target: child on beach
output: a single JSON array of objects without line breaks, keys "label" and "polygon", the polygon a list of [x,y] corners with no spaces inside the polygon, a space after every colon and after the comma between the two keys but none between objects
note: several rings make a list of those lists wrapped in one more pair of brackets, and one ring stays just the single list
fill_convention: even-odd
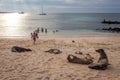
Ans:
[{"label": "child on beach", "polygon": [[36,40],[37,36],[36,38],[36,33],[34,32],[35,33],[31,33],[31,37],[33,41],[33,44],[35,44]]},{"label": "child on beach", "polygon": [[38,33],[38,30],[35,30],[35,33],[34,31],[36,38],[40,38],[38,36],[39,31]]}]

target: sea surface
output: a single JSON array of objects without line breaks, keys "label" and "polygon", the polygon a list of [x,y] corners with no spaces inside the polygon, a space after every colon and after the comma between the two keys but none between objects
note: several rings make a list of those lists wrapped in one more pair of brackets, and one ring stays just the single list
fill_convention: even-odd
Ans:
[{"label": "sea surface", "polygon": [[[41,15],[35,14],[30,14],[24,13],[26,14],[10,13],[1,13],[0,16],[0,37],[29,37],[31,32],[32,32],[38,28],[41,30],[41,28],[47,28],[48,31],[46,35],[46,33],[42,33],[40,32],[39,36],[70,36],[68,37],[75,36],[105,36],[116,35],[120,35],[119,33],[113,33],[101,31],[95,30],[98,29],[112,27],[120,27],[120,25],[118,24],[102,24],[101,21],[103,21],[105,19],[107,20],[120,21],[120,13],[72,13],[54,14]],[[54,33],[52,32],[56,30],[58,30],[58,32]]]}]

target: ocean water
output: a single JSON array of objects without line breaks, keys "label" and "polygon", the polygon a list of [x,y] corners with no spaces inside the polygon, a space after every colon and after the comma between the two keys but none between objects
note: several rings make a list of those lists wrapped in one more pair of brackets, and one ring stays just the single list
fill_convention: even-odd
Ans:
[{"label": "ocean water", "polygon": [[[29,37],[31,32],[32,32],[36,29],[39,28],[39,29],[43,28],[47,28],[48,29],[48,33],[47,34],[43,33],[38,34],[41,36],[74,36],[90,36],[94,35],[98,36],[98,35],[102,36],[106,35],[107,36],[112,35],[116,35],[116,33],[112,33],[100,31],[96,31],[96,29],[111,27],[120,27],[120,25],[118,24],[110,24],[112,25],[107,24],[103,24],[100,22],[104,20],[103,19],[109,20],[113,20],[120,21],[120,13],[73,13],[55,14],[42,15],[32,14],[27,14],[9,13],[1,13],[0,16],[0,37]],[[55,30],[57,30],[59,31],[54,34],[53,31]]]}]

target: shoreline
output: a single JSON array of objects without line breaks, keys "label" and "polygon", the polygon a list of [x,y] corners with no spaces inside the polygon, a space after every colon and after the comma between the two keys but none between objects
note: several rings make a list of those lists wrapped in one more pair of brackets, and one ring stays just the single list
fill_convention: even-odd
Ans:
[{"label": "shoreline", "polygon": [[[120,35],[120,34],[114,33],[116,34],[111,34],[111,33],[107,35],[100,35],[96,34],[90,35],[78,35],[80,36],[76,35],[56,35],[58,34],[54,35],[39,35],[39,38],[43,38],[41,39],[46,38],[54,38],[52,39],[57,38],[75,38],[88,37],[119,37]],[[7,39],[30,39],[31,36],[0,36],[0,38]]]}]

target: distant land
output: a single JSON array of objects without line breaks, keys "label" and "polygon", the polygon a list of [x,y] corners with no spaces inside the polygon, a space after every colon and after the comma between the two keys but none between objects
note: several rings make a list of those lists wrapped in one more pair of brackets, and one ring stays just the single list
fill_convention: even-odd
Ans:
[{"label": "distant land", "polygon": [[1,13],[14,13],[12,12],[0,12]]}]

